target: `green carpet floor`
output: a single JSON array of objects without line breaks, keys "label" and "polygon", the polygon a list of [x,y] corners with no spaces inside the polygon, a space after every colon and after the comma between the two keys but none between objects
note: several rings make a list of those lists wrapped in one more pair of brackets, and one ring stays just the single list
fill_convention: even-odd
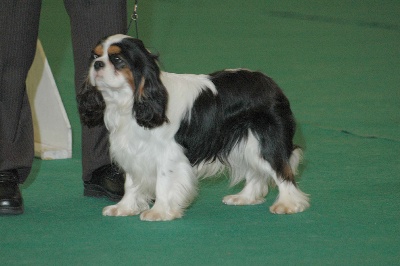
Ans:
[{"label": "green carpet floor", "polygon": [[305,161],[301,168],[300,188],[311,195],[311,208],[300,214],[279,216],[268,212],[278,192],[273,188],[262,205],[237,207],[224,205],[221,201],[224,195],[240,190],[240,186],[229,189],[227,179],[223,177],[202,182],[199,196],[182,219],[169,222],[141,222],[138,217],[102,217],[101,208],[111,203],[105,199],[84,198],[81,177],[80,127],[73,90],[73,67],[68,18],[61,1],[44,0],[41,20],[40,37],[51,66],[73,129],[73,159],[46,161],[35,160],[33,170],[22,190],[25,201],[25,213],[21,216],[0,216],[0,265],[400,265],[400,32],[400,2],[363,0],[351,1],[284,1],[256,0],[243,1],[223,0],[163,0],[139,1],[139,34],[149,49],[160,53],[162,69],[170,72],[187,73],[209,73],[219,69],[243,67],[263,71],[275,79],[289,97],[299,125],[295,140],[305,148]]}]

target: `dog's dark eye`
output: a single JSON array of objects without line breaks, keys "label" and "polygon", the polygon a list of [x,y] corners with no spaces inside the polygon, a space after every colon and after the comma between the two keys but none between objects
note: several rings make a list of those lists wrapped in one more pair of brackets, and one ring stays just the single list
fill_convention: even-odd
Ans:
[{"label": "dog's dark eye", "polygon": [[100,56],[98,55],[93,52],[91,54],[91,60],[92,60],[96,59]]},{"label": "dog's dark eye", "polygon": [[124,68],[126,65],[125,61],[118,55],[110,55],[109,57],[111,62],[115,67],[119,69],[120,68]]}]

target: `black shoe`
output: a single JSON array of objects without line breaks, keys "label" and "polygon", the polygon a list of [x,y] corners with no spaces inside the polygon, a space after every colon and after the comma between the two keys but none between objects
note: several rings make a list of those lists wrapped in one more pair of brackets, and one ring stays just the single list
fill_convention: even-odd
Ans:
[{"label": "black shoe", "polygon": [[120,201],[124,194],[124,188],[125,176],[118,167],[112,164],[108,164],[97,169],[92,173],[92,177],[90,181],[84,181],[84,196],[95,197],[106,197],[113,201]]},{"label": "black shoe", "polygon": [[12,170],[10,171],[4,171],[0,172],[0,215],[7,214],[23,214],[23,201],[19,186],[18,174],[16,170]]}]

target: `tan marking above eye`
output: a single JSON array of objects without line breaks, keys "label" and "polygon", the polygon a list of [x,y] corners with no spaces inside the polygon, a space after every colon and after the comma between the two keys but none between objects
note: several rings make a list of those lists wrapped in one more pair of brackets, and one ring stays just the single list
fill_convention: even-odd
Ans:
[{"label": "tan marking above eye", "polygon": [[121,48],[119,46],[115,45],[111,45],[108,49],[108,54],[117,54],[121,53]]},{"label": "tan marking above eye", "polygon": [[103,50],[103,46],[99,44],[99,45],[96,46],[93,51],[96,55],[101,56],[102,56],[104,51]]}]

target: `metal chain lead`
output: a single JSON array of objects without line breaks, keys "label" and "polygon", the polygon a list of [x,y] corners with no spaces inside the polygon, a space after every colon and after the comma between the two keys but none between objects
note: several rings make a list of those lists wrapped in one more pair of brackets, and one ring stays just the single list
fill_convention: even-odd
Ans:
[{"label": "metal chain lead", "polygon": [[132,23],[132,21],[136,21],[135,22],[136,38],[139,38],[138,31],[138,15],[137,10],[138,4],[138,0],[135,0],[134,8],[132,13],[130,21],[128,27],[127,31],[128,33]]}]

